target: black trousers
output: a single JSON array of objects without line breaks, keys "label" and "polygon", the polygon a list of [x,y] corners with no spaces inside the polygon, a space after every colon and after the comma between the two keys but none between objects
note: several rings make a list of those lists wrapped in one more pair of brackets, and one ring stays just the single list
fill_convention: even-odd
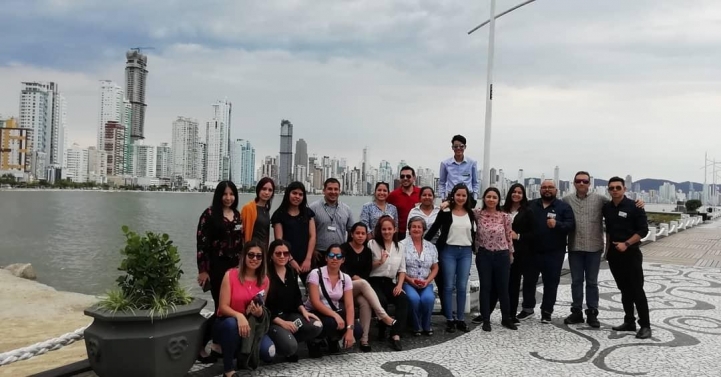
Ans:
[{"label": "black trousers", "polygon": [[222,282],[225,274],[229,269],[237,267],[239,263],[238,258],[216,257],[211,259],[209,264],[210,290],[214,303],[214,309],[213,313],[206,321],[203,333],[203,347],[212,339],[212,331],[219,305],[219,295]]},{"label": "black trousers", "polygon": [[[376,293],[382,307],[387,309],[387,304],[392,303],[395,307],[395,314],[396,324],[391,329],[391,336],[399,335],[400,336],[405,329],[408,317],[408,311],[409,305],[407,295],[403,292],[397,296],[393,296],[393,290],[396,285],[390,278],[382,277],[371,277],[367,280]],[[381,321],[378,326],[384,326]]]},{"label": "black trousers", "polygon": [[634,306],[638,313],[638,324],[642,327],[650,327],[649,309],[646,295],[643,288],[644,284],[644,278],[642,265],[643,257],[640,248],[636,247],[632,247],[621,253],[614,249],[608,251],[607,258],[610,270],[621,293],[622,304],[625,312],[624,322],[629,323],[635,323]]}]

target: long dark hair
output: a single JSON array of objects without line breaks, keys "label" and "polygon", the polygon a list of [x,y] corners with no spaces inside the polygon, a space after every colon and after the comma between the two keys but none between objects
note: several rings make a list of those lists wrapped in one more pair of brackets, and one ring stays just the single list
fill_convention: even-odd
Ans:
[{"label": "long dark hair", "polygon": [[271,208],[272,200],[274,197],[275,193],[275,189],[276,187],[274,181],[269,177],[264,177],[259,180],[259,181],[256,186],[256,191],[255,189],[256,194],[255,201],[256,203],[259,199],[259,194],[263,186],[268,183],[272,183],[271,184],[273,190],[273,194],[272,194],[270,199],[268,200],[266,204],[266,208],[269,210]]},{"label": "long dark hair", "polygon": [[471,193],[467,186],[463,183],[459,183],[454,186],[451,191],[447,199],[449,201],[451,210],[454,210],[455,204],[454,197],[457,191],[461,190],[465,190],[467,194],[467,199],[465,203],[464,202],[463,207],[470,215],[473,211],[473,208],[471,204],[471,200],[472,198]]},{"label": "long dark hair", "polygon": [[496,210],[501,211],[500,199],[501,197],[500,192],[497,188],[493,187],[488,187],[484,192],[482,198],[482,209],[486,209],[487,207],[485,200],[486,195],[490,192],[493,192],[497,195],[498,201],[496,205]]},{"label": "long dark hair", "polygon": [[238,206],[238,191],[236,185],[231,181],[221,181],[216,187],[214,193],[211,206],[211,211],[210,234],[219,237],[226,231],[224,223],[223,205],[222,201],[226,188],[230,188],[234,196],[234,200],[230,207],[233,210],[234,214],[238,212],[237,208]]},{"label": "long dark hair", "polygon": [[259,248],[261,252],[262,256],[261,260],[261,265],[257,268],[255,272],[256,280],[256,286],[261,287],[267,274],[266,252],[264,247],[262,243],[255,240],[251,240],[244,245],[242,252],[238,269],[239,270],[238,277],[241,283],[244,283],[246,269],[247,269],[246,261],[246,257],[251,248]]},{"label": "long dark hair", "polygon": [[505,201],[502,207],[504,212],[510,213],[513,203],[512,199],[512,195],[515,189],[516,188],[520,187],[522,192],[522,198],[520,204],[519,210],[525,209],[528,203],[528,199],[527,199],[525,187],[519,183],[511,185],[505,199]]},{"label": "long dark hair", "polygon": [[299,215],[301,219],[305,220],[305,216],[308,208],[307,193],[304,185],[301,182],[295,181],[289,184],[285,189],[284,195],[281,203],[276,212],[281,213],[286,213],[290,206],[290,193],[295,190],[301,190],[303,194],[303,198],[301,202],[298,207],[299,209]]},{"label": "long dark hair", "polygon": [[[268,273],[276,273],[276,267],[272,259],[276,248],[280,246],[286,246],[289,252],[291,251],[291,245],[286,241],[282,239],[275,239],[269,244],[268,248],[267,257],[268,269]],[[289,267],[289,261],[286,265],[286,269],[294,270]]]},{"label": "long dark hair", "polygon": [[[384,247],[385,243],[382,234],[381,229],[383,223],[389,221],[393,224],[395,229],[395,224],[394,220],[391,216],[387,215],[382,215],[378,220],[374,229],[373,234],[373,238],[379,247]],[[395,232],[392,239],[394,244],[398,249],[398,234],[399,233]]]}]

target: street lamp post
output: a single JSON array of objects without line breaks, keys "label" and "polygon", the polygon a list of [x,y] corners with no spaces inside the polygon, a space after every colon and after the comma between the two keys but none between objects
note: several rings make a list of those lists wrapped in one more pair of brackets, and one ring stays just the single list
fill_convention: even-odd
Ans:
[{"label": "street lamp post", "polygon": [[510,12],[535,1],[536,0],[528,0],[509,9],[495,16],[495,0],[491,0],[491,11],[490,9],[491,18],[468,32],[469,35],[479,29],[486,24],[490,24],[488,51],[487,76],[486,110],[485,115],[484,147],[483,154],[482,181],[482,191],[490,186],[490,156],[492,113],[493,81],[493,70],[495,35],[495,20],[500,17]]}]

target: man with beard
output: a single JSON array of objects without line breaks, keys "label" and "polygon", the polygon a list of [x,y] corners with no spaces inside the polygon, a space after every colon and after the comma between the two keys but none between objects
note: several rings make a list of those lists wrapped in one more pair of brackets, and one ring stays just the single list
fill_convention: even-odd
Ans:
[{"label": "man with beard", "polygon": [[414,208],[416,204],[420,202],[420,189],[415,184],[415,172],[413,168],[409,166],[403,166],[400,171],[400,177],[401,187],[391,192],[387,198],[387,202],[393,205],[397,208],[398,216],[398,239],[401,240],[405,238],[406,234],[408,214]]},{"label": "man with beard", "polygon": [[[567,236],[575,227],[575,220],[572,208],[567,204],[556,198],[557,190],[552,180],[546,180],[542,182],[540,190],[541,198],[530,202],[529,207],[533,212],[536,224],[537,238],[535,261],[529,266],[531,270],[529,276],[533,281],[537,281],[540,272],[543,278],[543,295],[541,307],[541,323],[551,323],[551,316],[556,300],[558,286],[560,282],[560,275],[566,250]],[[523,292],[525,297],[534,297],[532,302],[523,301],[521,313],[516,316],[520,320],[528,319],[533,316],[535,305],[535,292]],[[529,288],[535,291],[536,287]]]},{"label": "man with beard", "polygon": [[340,182],[334,178],[328,178],[324,183],[323,194],[324,198],[310,204],[309,207],[315,214],[316,238],[316,244],[315,248],[317,252],[315,260],[318,264],[313,266],[321,266],[325,261],[324,257],[327,251],[328,247],[334,244],[342,244],[347,241],[349,232],[354,222],[352,213],[350,208],[347,204],[339,202],[338,198],[340,194]]},{"label": "man with beard", "polygon": [[643,288],[644,280],[642,263],[643,259],[640,247],[641,239],[649,233],[646,213],[643,208],[638,208],[635,202],[625,196],[625,181],[619,177],[612,177],[608,183],[608,190],[611,196],[611,201],[603,206],[603,215],[605,220],[607,239],[606,247],[608,264],[615,281],[621,293],[621,298],[625,315],[623,324],[613,327],[613,331],[636,331],[634,308],[638,311],[638,323],[640,327],[635,337],[641,339],[646,339],[652,336],[647,298]]}]

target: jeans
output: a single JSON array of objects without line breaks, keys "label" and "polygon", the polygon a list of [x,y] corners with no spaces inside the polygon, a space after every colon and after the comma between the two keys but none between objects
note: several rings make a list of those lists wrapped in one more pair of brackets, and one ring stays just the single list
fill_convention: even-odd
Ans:
[{"label": "jeans", "polygon": [[447,320],[453,320],[453,312],[452,299],[454,287],[456,292],[456,313],[458,320],[464,321],[466,298],[466,293],[472,259],[472,250],[471,246],[461,246],[447,245],[441,254],[441,262],[443,265],[443,291],[442,295],[444,304],[443,313]]},{"label": "jeans", "polygon": [[480,303],[481,315],[484,321],[490,321],[492,291],[496,294],[499,301],[503,320],[510,319],[509,291],[510,257],[508,250],[492,251],[480,249],[476,257],[476,264],[480,280]]},{"label": "jeans", "polygon": [[[234,366],[234,362],[242,342],[247,340],[240,337],[237,320],[233,317],[218,317],[215,322],[213,330],[213,337],[216,343],[221,344],[223,355],[224,372],[229,372],[235,370]],[[271,360],[275,353],[275,347],[273,343],[266,334],[260,342],[259,350],[260,358],[267,362]]]},{"label": "jeans", "polygon": [[298,348],[298,342],[309,341],[319,336],[323,330],[322,323],[313,324],[309,322],[299,313],[291,313],[280,316],[282,320],[293,322],[297,319],[301,320],[302,325],[294,334],[284,328],[274,323],[269,327],[268,335],[275,345],[277,354],[284,357],[295,355]]},{"label": "jeans", "polygon": [[[557,291],[560,280],[560,275],[563,264],[565,254],[565,250],[555,250],[535,254],[534,260],[529,267],[528,278],[524,274],[524,281],[523,294],[524,300],[522,305],[525,311],[532,311],[536,304],[535,294],[536,290],[536,283],[540,274],[542,274],[543,280],[543,295],[541,307],[542,312],[552,313],[557,297]],[[527,285],[525,280],[529,280]]]},{"label": "jeans", "polygon": [[622,253],[610,249],[607,258],[611,272],[621,293],[622,304],[625,312],[624,323],[634,323],[635,319],[634,312],[634,305],[638,312],[638,324],[642,327],[650,327],[649,309],[646,295],[643,288],[644,284],[644,278],[642,264],[643,259],[641,251],[638,247],[633,247]]},{"label": "jeans", "polygon": [[403,288],[407,295],[411,310],[411,319],[414,331],[430,331],[431,327],[431,316],[435,301],[435,295],[433,289],[433,284],[429,284],[423,288],[416,288],[405,282]]},{"label": "jeans", "polygon": [[571,288],[572,288],[572,301],[571,312],[581,312],[583,305],[583,285],[585,279],[586,301],[587,309],[597,310],[599,300],[598,277],[600,267],[601,255],[601,251],[594,252],[578,251],[569,251],[568,257],[572,280]]}]

